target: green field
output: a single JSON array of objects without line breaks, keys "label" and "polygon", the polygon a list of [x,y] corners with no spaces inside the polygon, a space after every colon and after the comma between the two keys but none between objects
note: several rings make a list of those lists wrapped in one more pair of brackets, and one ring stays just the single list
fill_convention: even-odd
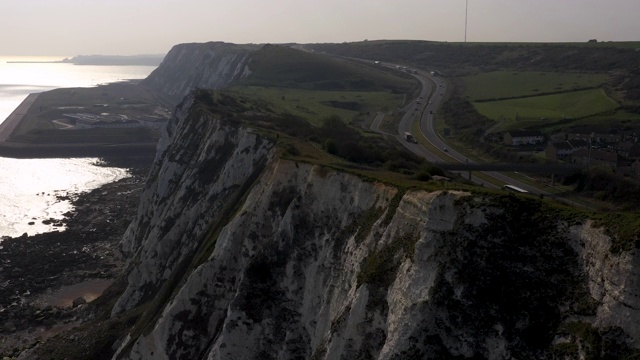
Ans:
[{"label": "green field", "polygon": [[514,47],[551,47],[555,46],[562,47],[582,47],[605,48],[621,48],[640,49],[640,41],[610,41],[588,42],[584,42],[449,42],[446,44],[457,46],[484,46],[503,47],[507,46]]},{"label": "green field", "polygon": [[619,105],[608,97],[602,89],[591,89],[560,94],[499,101],[476,103],[473,104],[480,113],[492,119],[503,121],[513,121],[517,118],[559,119],[564,118],[579,118],[615,110]]},{"label": "green field", "polygon": [[301,117],[316,125],[320,125],[323,120],[332,115],[336,115],[348,122],[358,115],[361,120],[370,113],[379,111],[388,112],[402,106],[407,95],[418,90],[417,80],[403,73],[397,73],[369,62],[352,61],[325,56],[281,46],[268,45],[253,54],[250,66],[251,75],[236,82],[229,91],[243,97],[263,102],[276,113],[293,115]]},{"label": "green field", "polygon": [[[539,121],[535,124],[530,124],[533,125],[544,123],[545,125],[545,129],[550,132],[555,132],[562,131],[563,128],[580,126],[593,127],[603,126],[601,124],[608,124],[611,128],[618,127],[622,128],[625,127],[635,127],[640,126],[640,114],[629,112],[622,110],[618,110],[615,114],[592,116],[587,118],[577,119],[570,121],[559,121],[554,124],[550,124],[549,121]],[[503,129],[505,130],[516,129],[514,126]],[[519,120],[518,124],[528,122],[526,121],[520,122]],[[518,128],[522,127],[526,127],[526,123],[525,126],[518,126]]]},{"label": "green field", "polygon": [[485,99],[503,99],[507,98],[542,95],[540,94],[562,92],[577,89],[592,88],[600,86],[608,80],[608,75],[602,74],[569,73],[535,72],[529,71],[525,72],[503,71],[494,71],[496,72],[483,73],[471,76],[467,76],[462,78],[464,86],[464,95],[469,97],[473,101]]},{"label": "green field", "polygon": [[252,59],[249,65],[250,75],[238,81],[238,85],[295,88],[299,89],[314,90],[353,91],[387,91],[395,93],[410,93],[417,90],[418,81],[406,74],[395,72],[380,66],[376,66],[369,62],[364,63],[325,56],[280,46],[267,45],[260,50],[252,54]]},{"label": "green field", "polygon": [[404,95],[385,92],[332,91],[294,89],[290,88],[247,86],[232,87],[231,92],[256,100],[260,100],[272,105],[277,113],[288,113],[305,118],[312,124],[319,125],[323,119],[332,115],[339,115],[343,120],[348,121],[360,113],[365,113],[377,111],[390,111],[401,106],[404,101]]}]

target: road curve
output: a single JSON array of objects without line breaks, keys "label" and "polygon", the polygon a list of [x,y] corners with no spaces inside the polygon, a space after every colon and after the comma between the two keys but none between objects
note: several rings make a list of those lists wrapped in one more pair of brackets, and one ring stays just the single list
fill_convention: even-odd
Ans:
[{"label": "road curve", "polygon": [[[437,132],[434,126],[434,115],[445,97],[448,84],[440,77],[431,75],[430,71],[415,69],[410,69],[414,77],[421,83],[421,89],[419,97],[411,100],[402,109],[405,113],[399,124],[396,137],[401,144],[414,153],[437,165],[447,163],[477,164],[465,156],[451,148]],[[568,199],[564,199],[534,186],[522,182],[496,171],[478,171],[486,176],[492,178],[490,182],[472,175],[468,178],[475,183],[488,188],[500,188],[494,183],[511,184],[532,193],[555,198],[572,206],[584,206]],[[406,140],[404,134],[408,132],[412,134],[412,124],[417,116],[420,122],[420,131],[430,144],[441,151],[437,154],[418,144]],[[379,113],[371,126],[372,130],[383,133],[379,128],[384,115]],[[395,69],[406,68],[399,65],[390,63],[375,62],[379,65]],[[469,176],[469,171],[455,171],[465,176]],[[353,60],[370,62],[369,60],[350,58]],[[441,160],[448,157],[451,161]]]},{"label": "road curve", "polygon": [[[440,77],[431,75],[428,71],[414,69],[413,75],[420,83],[422,88],[419,97],[410,101],[402,109],[405,113],[399,124],[397,138],[407,149],[435,164],[451,163],[476,164],[474,162],[448,145],[435,129],[434,124],[434,115],[444,99],[448,84]],[[494,183],[511,184],[534,194],[556,197],[553,194],[523,182],[517,180],[497,171],[481,171],[484,178],[491,177],[494,181],[487,181],[471,174],[469,180],[484,187],[493,188],[500,188]],[[405,139],[404,134],[412,131],[412,124],[417,116],[420,122],[419,128],[422,134],[432,146],[440,150],[439,155],[420,145],[409,142]],[[399,68],[397,64],[381,63],[381,65],[392,68]],[[468,171],[456,171],[466,177],[470,175]],[[446,157],[451,161],[442,161]]]},{"label": "road curve", "polygon": [[[445,143],[439,137],[431,125],[432,131],[428,132],[424,130],[423,123],[428,124],[428,119],[431,119],[432,124],[433,115],[441,104],[446,87],[446,83],[441,79],[437,79],[431,76],[426,72],[417,69],[413,76],[421,83],[421,90],[418,98],[412,100],[402,109],[405,113],[398,126],[398,140],[408,149],[418,155],[423,157],[428,161],[437,165],[443,162],[442,157],[449,155],[455,161],[455,157],[451,156],[450,151]],[[420,144],[408,142],[403,135],[407,132],[412,133],[412,124],[418,118],[421,123],[420,127],[424,137],[434,146],[439,149],[447,149],[447,153],[441,152],[438,154],[434,153]],[[499,188],[494,184],[472,175],[470,179],[474,183],[491,188]],[[464,176],[468,176],[468,172],[464,171],[457,171]]]},{"label": "road curve", "polygon": [[[429,100],[429,102],[420,119],[420,130],[426,139],[434,146],[439,149],[446,151],[447,155],[455,161],[460,163],[475,164],[473,161],[451,148],[438,133],[435,129],[433,115],[441,104],[443,98],[447,88],[447,84],[443,79],[421,73],[417,73],[418,77],[422,76],[428,80],[433,82],[437,87],[437,91],[433,92]],[[491,177],[501,183],[514,185],[531,193],[545,195],[551,195],[551,194],[534,186],[518,181],[502,173],[495,171],[483,172],[481,173]],[[492,182],[487,182],[471,175],[471,181],[484,186],[495,188],[498,187]],[[421,83],[426,81],[422,79]]]}]

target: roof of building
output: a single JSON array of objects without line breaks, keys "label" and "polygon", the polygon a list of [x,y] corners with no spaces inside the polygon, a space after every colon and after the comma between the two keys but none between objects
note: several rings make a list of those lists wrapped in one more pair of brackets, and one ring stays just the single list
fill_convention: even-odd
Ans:
[{"label": "roof of building", "polygon": [[550,145],[554,147],[558,150],[568,150],[573,149],[572,145],[567,141],[564,141],[560,142],[554,142],[550,144]]},{"label": "roof of building", "polygon": [[595,128],[588,128],[576,129],[572,131],[568,132],[571,134],[578,135],[610,135],[619,134],[620,131],[618,129],[614,128],[607,129],[597,128],[593,127]]},{"label": "roof of building", "polygon": [[128,119],[120,115],[108,114],[99,114],[101,115],[86,113],[67,113],[62,115],[75,119],[79,123],[98,126],[98,125],[119,124],[134,123],[138,123],[137,121]]},{"label": "roof of building", "polygon": [[590,158],[596,161],[617,162],[619,158],[618,154],[614,152],[596,149],[591,149],[591,151],[588,149],[580,149],[572,154],[573,157]]},{"label": "roof of building", "polygon": [[618,143],[616,146],[617,150],[628,151],[637,143],[630,141],[626,140],[628,141],[623,141]]},{"label": "roof of building", "polygon": [[163,122],[167,121],[167,119],[159,116],[149,115],[139,115],[135,117],[136,120],[150,122]]},{"label": "roof of building", "polygon": [[541,131],[533,130],[515,130],[513,131],[508,131],[507,133],[511,135],[513,137],[537,137],[544,136]]},{"label": "roof of building", "polygon": [[571,139],[573,140],[568,140],[568,143],[574,148],[584,148],[589,147],[589,142],[585,140],[579,139]]}]

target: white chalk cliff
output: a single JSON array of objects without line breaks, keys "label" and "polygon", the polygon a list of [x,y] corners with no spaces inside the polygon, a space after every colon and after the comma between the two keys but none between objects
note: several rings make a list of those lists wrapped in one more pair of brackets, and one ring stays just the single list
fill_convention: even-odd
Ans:
[{"label": "white chalk cliff", "polygon": [[281,157],[274,143],[249,127],[197,109],[193,94],[184,100],[166,129],[136,216],[121,243],[128,260],[127,288],[113,309],[113,317],[141,306],[146,313],[122,343],[113,359],[330,359],[553,358],[560,350],[587,353],[592,345],[568,324],[580,324],[604,337],[614,337],[622,347],[636,347],[640,338],[640,287],[637,250],[611,254],[610,237],[587,221],[574,221],[547,212],[547,206],[535,199],[441,190],[403,189],[309,163],[297,162]]},{"label": "white chalk cliff", "polygon": [[247,64],[250,59],[250,53],[260,48],[256,45],[240,45],[221,42],[209,42],[207,43],[192,43],[176,45],[170,50],[161,63],[141,84],[150,90],[168,106],[172,107],[179,103],[190,91],[196,88],[218,89],[223,88],[233,81],[249,74]]}]

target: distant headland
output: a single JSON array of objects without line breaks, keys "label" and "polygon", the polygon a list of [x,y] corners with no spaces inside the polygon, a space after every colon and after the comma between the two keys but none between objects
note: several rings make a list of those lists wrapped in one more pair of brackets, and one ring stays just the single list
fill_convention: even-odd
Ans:
[{"label": "distant headland", "polygon": [[151,55],[138,55],[128,56],[106,55],[81,55],[70,58],[65,58],[61,60],[45,61],[7,61],[7,63],[66,63],[76,65],[90,65],[113,66],[158,66],[162,61],[164,57],[164,54],[153,54]]}]

